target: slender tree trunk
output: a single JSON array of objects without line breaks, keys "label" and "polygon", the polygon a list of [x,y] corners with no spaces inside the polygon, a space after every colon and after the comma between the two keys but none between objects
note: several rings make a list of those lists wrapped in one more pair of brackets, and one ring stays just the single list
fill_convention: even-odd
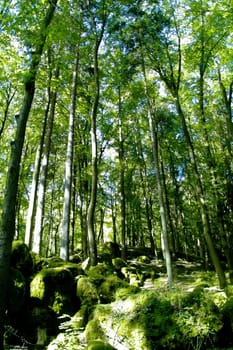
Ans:
[{"label": "slender tree trunk", "polygon": [[233,86],[233,82],[230,83],[229,89],[228,92],[222,81],[221,72],[219,67],[218,72],[218,78],[221,91],[224,104],[225,104],[226,117],[227,137],[226,135],[228,154],[229,152],[230,157],[232,157],[232,139],[233,131],[232,112],[232,102]]},{"label": "slender tree trunk", "polygon": [[195,154],[192,142],[187,126],[184,114],[180,104],[179,98],[177,95],[176,101],[177,111],[181,121],[182,127],[188,148],[190,161],[192,166],[196,182],[196,189],[199,200],[201,213],[201,217],[203,226],[203,231],[208,250],[213,264],[215,268],[216,272],[218,276],[220,288],[224,288],[226,285],[226,278],[218,257],[217,253],[212,240],[211,235],[210,225],[207,207],[201,180],[197,165],[196,160]]},{"label": "slender tree trunk", "polygon": [[147,175],[147,169],[143,154],[143,151],[141,141],[141,135],[139,134],[136,141],[138,147],[139,158],[141,159],[140,164],[142,164],[143,162],[143,166],[140,165],[140,175],[143,194],[143,196],[145,199],[145,205],[146,213],[147,225],[149,233],[150,246],[152,251],[155,255],[156,257],[158,256],[156,244],[154,238],[153,224],[152,215],[153,217],[152,210],[150,201],[151,195],[150,197],[150,193],[148,197],[149,190],[147,189],[148,185],[145,180]]},{"label": "slender tree trunk", "polygon": [[24,98],[17,126],[15,139],[12,143],[11,152],[11,156],[9,166],[3,206],[2,219],[0,231],[0,349],[3,349],[3,341],[5,316],[7,305],[7,293],[9,272],[10,256],[12,243],[15,231],[16,200],[17,196],[19,175],[20,169],[20,164],[25,135],[26,127],[27,122],[34,96],[36,77],[44,46],[46,39],[47,29],[51,21],[57,4],[57,0],[51,0],[45,17],[41,25],[40,36],[35,48],[35,52],[32,56],[32,60],[28,71],[25,75],[26,80]]},{"label": "slender tree trunk", "polygon": [[[50,87],[52,78],[52,72],[50,68],[49,75],[48,80],[49,80],[47,92],[48,96],[47,106],[45,110],[45,114],[44,117],[42,130],[41,134],[40,143],[37,149],[35,158],[33,176],[31,188],[29,204],[27,215],[26,230],[24,242],[28,246],[30,250],[32,249],[33,235],[34,224],[36,212],[37,196],[38,185],[39,181],[39,177],[41,165],[42,154],[45,137],[47,123],[49,112],[51,100],[51,91]],[[50,58],[48,55],[48,60],[50,64]]]},{"label": "slender tree trunk", "polygon": [[123,129],[121,111],[121,93],[120,88],[119,86],[118,97],[118,107],[119,129],[119,148],[118,153],[119,157],[120,173],[120,211],[121,233],[121,240],[122,250],[121,255],[123,260],[126,260],[127,256],[126,247],[126,210],[125,189],[125,164],[124,155],[125,157],[124,150],[124,142]]},{"label": "slender tree trunk", "polygon": [[[6,122],[8,117],[8,113],[10,105],[15,95],[16,91],[15,89],[11,95],[11,89],[10,87],[8,92],[7,90],[6,96],[7,94],[6,105],[4,111],[4,115],[2,123],[0,129],[0,139],[2,138],[2,134],[3,134]],[[16,116],[16,121],[18,117],[19,116]]]},{"label": "slender tree trunk", "polygon": [[166,179],[163,162],[162,157],[161,155],[161,174],[162,184],[164,192],[164,202],[166,206],[166,211],[168,219],[168,224],[170,229],[170,233],[171,233],[169,242],[170,242],[169,246],[171,247],[171,251],[174,257],[176,252],[175,245],[175,238],[173,222],[172,217],[171,208],[169,200],[169,195],[168,195]]},{"label": "slender tree trunk", "polygon": [[[56,102],[57,98],[57,94],[56,90],[51,92],[51,101],[48,119],[47,125],[47,129],[45,137],[45,142],[41,164],[39,185],[38,188],[38,194],[36,214],[34,231],[33,244],[32,248],[33,252],[38,253],[36,254],[41,254],[42,250],[43,225],[44,213],[45,200],[46,192],[46,187],[48,170],[50,153],[52,132],[53,132],[53,126],[55,115]],[[57,79],[59,76],[59,69],[57,69],[55,76]]]},{"label": "slender tree trunk", "polygon": [[70,222],[71,212],[72,185],[73,158],[74,133],[74,122],[76,110],[77,88],[78,79],[79,57],[79,46],[78,44],[76,55],[73,74],[72,89],[71,106],[69,120],[69,126],[68,137],[66,158],[65,167],[64,195],[64,204],[63,209],[62,228],[61,239],[60,252],[60,258],[68,262],[69,258]]},{"label": "slender tree trunk", "polygon": [[168,289],[171,290],[172,286],[172,275],[171,256],[168,241],[167,220],[166,216],[164,200],[163,193],[164,191],[161,178],[160,171],[159,162],[158,139],[157,130],[155,130],[154,123],[149,110],[148,112],[148,116],[152,143],[153,152],[155,168],[157,183],[158,197],[160,209],[160,214],[162,230],[162,245],[163,255],[165,260],[167,272],[168,280]]},{"label": "slender tree trunk", "polygon": [[41,137],[40,144],[37,149],[35,158],[33,176],[31,189],[30,196],[28,211],[27,215],[26,230],[24,242],[28,245],[29,249],[32,249],[33,232],[35,216],[36,212],[37,194],[38,184],[39,180],[39,176],[41,164],[42,150],[44,142],[46,127],[47,120],[49,109],[50,101],[48,101],[48,105],[46,110],[45,112],[45,116],[43,124],[42,136]]},{"label": "slender tree trunk", "polygon": [[95,93],[91,116],[91,143],[92,165],[91,190],[90,199],[88,208],[87,213],[87,222],[88,238],[89,248],[90,264],[93,266],[97,264],[97,246],[96,242],[95,221],[95,212],[97,197],[98,174],[97,149],[97,117],[98,109],[100,94],[100,88],[99,65],[98,59],[99,49],[103,37],[105,26],[105,18],[103,21],[99,35],[98,33],[97,24],[94,18],[92,18],[93,22],[95,39],[94,50],[94,71],[95,89]]},{"label": "slender tree trunk", "polygon": [[160,209],[160,213],[162,232],[161,238],[163,254],[165,261],[167,273],[168,281],[168,289],[171,290],[172,288],[172,271],[171,256],[168,241],[167,219],[166,217],[164,200],[163,193],[164,192],[163,185],[161,178],[159,163],[158,137],[158,133],[154,124],[153,115],[153,110],[149,91],[147,79],[146,72],[144,57],[142,47],[141,49],[142,69],[144,80],[144,85],[145,93],[147,100],[148,115],[148,119],[150,130],[152,145],[152,149],[153,153],[156,176],[157,187],[158,193],[158,197]]}]

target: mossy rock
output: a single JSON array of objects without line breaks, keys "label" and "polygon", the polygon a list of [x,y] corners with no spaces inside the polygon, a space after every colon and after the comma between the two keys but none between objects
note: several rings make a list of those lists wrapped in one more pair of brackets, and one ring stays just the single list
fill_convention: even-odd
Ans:
[{"label": "mossy rock", "polygon": [[118,244],[113,242],[104,242],[98,246],[98,251],[99,261],[111,264],[112,257],[113,258],[120,257],[121,255],[120,248]]},{"label": "mossy rock", "polygon": [[78,275],[83,275],[84,273],[81,264],[79,264],[72,262],[67,262],[63,260],[58,257],[53,257],[55,258],[51,258],[47,259],[48,264],[47,267],[50,268],[55,268],[59,267],[70,271],[75,278]]},{"label": "mossy rock", "polygon": [[34,275],[43,269],[48,267],[48,263],[46,258],[42,257],[39,254],[32,252],[31,253],[33,264],[33,271]]},{"label": "mossy rock", "polygon": [[70,332],[72,331],[68,332],[63,332],[58,334],[56,338],[51,341],[46,348],[48,350],[63,350],[65,349],[70,350],[74,350],[83,349],[82,345],[80,348],[80,342],[78,336],[75,332]]},{"label": "mossy rock", "polygon": [[105,336],[105,334],[102,328],[98,319],[93,319],[89,321],[85,329],[85,336],[87,341],[89,342],[94,340],[99,339],[105,342],[106,341]]},{"label": "mossy rock", "polygon": [[130,285],[125,286],[127,287],[122,287],[117,289],[115,293],[115,300],[117,301],[121,300],[125,300],[131,296],[140,292],[142,290],[139,287]]},{"label": "mossy rock", "polygon": [[106,343],[101,340],[94,340],[90,342],[87,347],[86,350],[117,350],[109,344]]},{"label": "mossy rock", "polygon": [[106,277],[113,274],[114,272],[114,271],[111,266],[108,265],[104,263],[99,263],[95,266],[93,266],[87,271],[87,275],[93,283],[97,286],[98,286],[104,281]]},{"label": "mossy rock", "polygon": [[150,258],[148,256],[142,255],[137,258],[137,262],[145,264],[150,264]]},{"label": "mossy rock", "polygon": [[7,308],[8,306],[8,311],[10,315],[13,314],[13,315],[18,312],[22,307],[25,301],[26,289],[26,281],[24,275],[18,270],[14,268],[10,268],[10,275],[9,288],[8,303]]},{"label": "mossy rock", "polygon": [[[156,292],[142,291],[138,291],[138,293],[134,293],[124,300],[119,300],[107,305],[97,305],[94,312],[92,321],[96,328],[95,335],[101,334],[100,339],[107,342],[117,349],[120,347],[126,349],[142,350],[165,349],[172,348],[174,347],[172,342],[167,341],[166,337],[168,332],[173,334],[177,331],[176,326],[171,317],[173,310],[171,304],[167,301],[162,301],[158,299]],[[104,331],[104,335],[100,333]],[[180,348],[180,343],[178,348]]]},{"label": "mossy rock", "polygon": [[61,267],[54,268],[47,268],[40,271],[34,278],[31,283],[31,297],[37,297],[40,299],[46,298],[48,294],[52,291],[71,292],[74,282],[73,276],[70,271]]},{"label": "mossy rock", "polygon": [[112,264],[113,266],[117,271],[122,269],[122,268],[127,266],[126,262],[121,258],[117,257],[118,258],[113,258],[112,260]]},{"label": "mossy rock", "polygon": [[31,296],[39,299],[46,305],[51,307],[59,315],[65,312],[69,314],[74,312],[77,302],[75,292],[75,283],[74,278],[69,270],[62,267],[57,267],[55,268],[46,268],[37,273],[31,282],[30,287],[30,292]]},{"label": "mossy rock", "polygon": [[33,270],[33,261],[29,249],[26,244],[25,245],[22,241],[16,240],[18,241],[13,241],[11,254],[10,263],[12,267],[17,269],[23,273],[23,275],[27,277],[31,275]]},{"label": "mossy rock", "polygon": [[79,278],[77,282],[77,295],[79,298],[82,304],[89,305],[94,305],[99,302],[99,296],[96,285],[95,285],[89,277],[83,276]]},{"label": "mossy rock", "polygon": [[129,287],[129,284],[118,277],[119,276],[113,275],[109,275],[111,276],[107,276],[105,280],[102,283],[99,289],[99,293],[101,302],[104,303],[109,303],[115,300],[115,294],[118,288],[125,288]]},{"label": "mossy rock", "polygon": [[72,321],[75,326],[76,330],[77,329],[85,328],[85,327],[88,322],[89,313],[90,307],[89,307],[86,305],[82,305],[79,311],[78,310],[72,318]]},{"label": "mossy rock", "polygon": [[82,261],[81,254],[76,253],[76,254],[71,255],[69,260],[71,260],[69,261],[76,264],[80,264]]}]

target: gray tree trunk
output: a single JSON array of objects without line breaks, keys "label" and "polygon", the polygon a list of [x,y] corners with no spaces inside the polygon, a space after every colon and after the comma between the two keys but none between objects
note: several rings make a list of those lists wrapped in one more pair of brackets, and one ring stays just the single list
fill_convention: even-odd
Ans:
[{"label": "gray tree trunk", "polygon": [[90,200],[87,211],[87,226],[88,236],[89,250],[90,262],[92,266],[97,265],[97,252],[96,235],[94,222],[95,220],[95,212],[97,196],[98,175],[97,148],[97,115],[99,102],[100,90],[100,86],[99,67],[98,60],[99,48],[103,37],[105,25],[105,21],[104,19],[102,25],[99,35],[98,33],[97,24],[94,18],[92,17],[93,24],[94,28],[95,41],[93,53],[94,55],[94,69],[95,89],[95,93],[91,116],[91,145],[92,165],[91,188]]},{"label": "gray tree trunk", "polygon": [[63,215],[62,222],[61,242],[60,247],[60,258],[66,261],[70,260],[69,259],[69,241],[71,209],[72,187],[72,181],[73,159],[74,132],[74,122],[76,110],[77,87],[78,79],[79,57],[79,47],[77,47],[76,59],[75,61],[73,74],[72,89],[71,104],[69,120],[69,126],[68,137],[66,158],[65,167],[64,195]]},{"label": "gray tree trunk", "polygon": [[[56,101],[57,95],[56,91],[51,92],[51,102],[49,114],[48,119],[47,130],[45,138],[45,142],[42,159],[41,164],[39,184],[38,189],[38,193],[36,213],[35,223],[32,248],[33,252],[38,253],[36,254],[41,254],[42,245],[43,229],[44,210],[47,179],[48,168],[49,162],[51,143],[51,139],[55,114]],[[58,78],[58,71],[55,77]]]}]

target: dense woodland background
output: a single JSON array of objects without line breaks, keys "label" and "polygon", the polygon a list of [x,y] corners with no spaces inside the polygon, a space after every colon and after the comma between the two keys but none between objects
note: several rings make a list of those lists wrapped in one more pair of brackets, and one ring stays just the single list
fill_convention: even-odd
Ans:
[{"label": "dense woodland background", "polygon": [[98,244],[108,239],[121,245],[123,259],[127,256],[127,246],[148,246],[156,255],[162,252],[167,266],[168,284],[172,286],[172,256],[195,256],[216,269],[221,288],[233,280],[226,281],[225,270],[233,271],[232,241],[233,179],[232,156],[232,88],[233,84],[232,65],[233,48],[232,25],[233,4],[225,1],[187,0],[142,1],[72,0],[49,1],[3,0],[0,6],[0,204],[2,216],[0,238],[0,277],[6,276],[12,239],[22,239],[32,251],[43,256],[59,256],[66,261],[79,248],[94,266],[98,260]]}]

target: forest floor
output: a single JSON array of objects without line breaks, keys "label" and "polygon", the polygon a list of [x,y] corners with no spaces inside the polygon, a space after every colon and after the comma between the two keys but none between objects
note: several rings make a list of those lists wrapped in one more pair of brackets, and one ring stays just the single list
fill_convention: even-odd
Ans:
[{"label": "forest floor", "polygon": [[[179,259],[173,262],[173,270],[172,274],[173,282],[173,288],[182,290],[184,292],[192,292],[197,285],[206,280],[212,286],[213,290],[219,290],[217,277],[214,271],[205,271],[201,263],[197,262],[191,262],[184,259]],[[142,289],[157,290],[157,291],[167,289],[167,278],[165,266],[163,260],[151,260],[149,264],[144,263],[140,263],[136,260],[132,259],[129,263],[140,267],[144,274],[152,268],[159,274],[154,280],[146,279],[143,284]]]}]

